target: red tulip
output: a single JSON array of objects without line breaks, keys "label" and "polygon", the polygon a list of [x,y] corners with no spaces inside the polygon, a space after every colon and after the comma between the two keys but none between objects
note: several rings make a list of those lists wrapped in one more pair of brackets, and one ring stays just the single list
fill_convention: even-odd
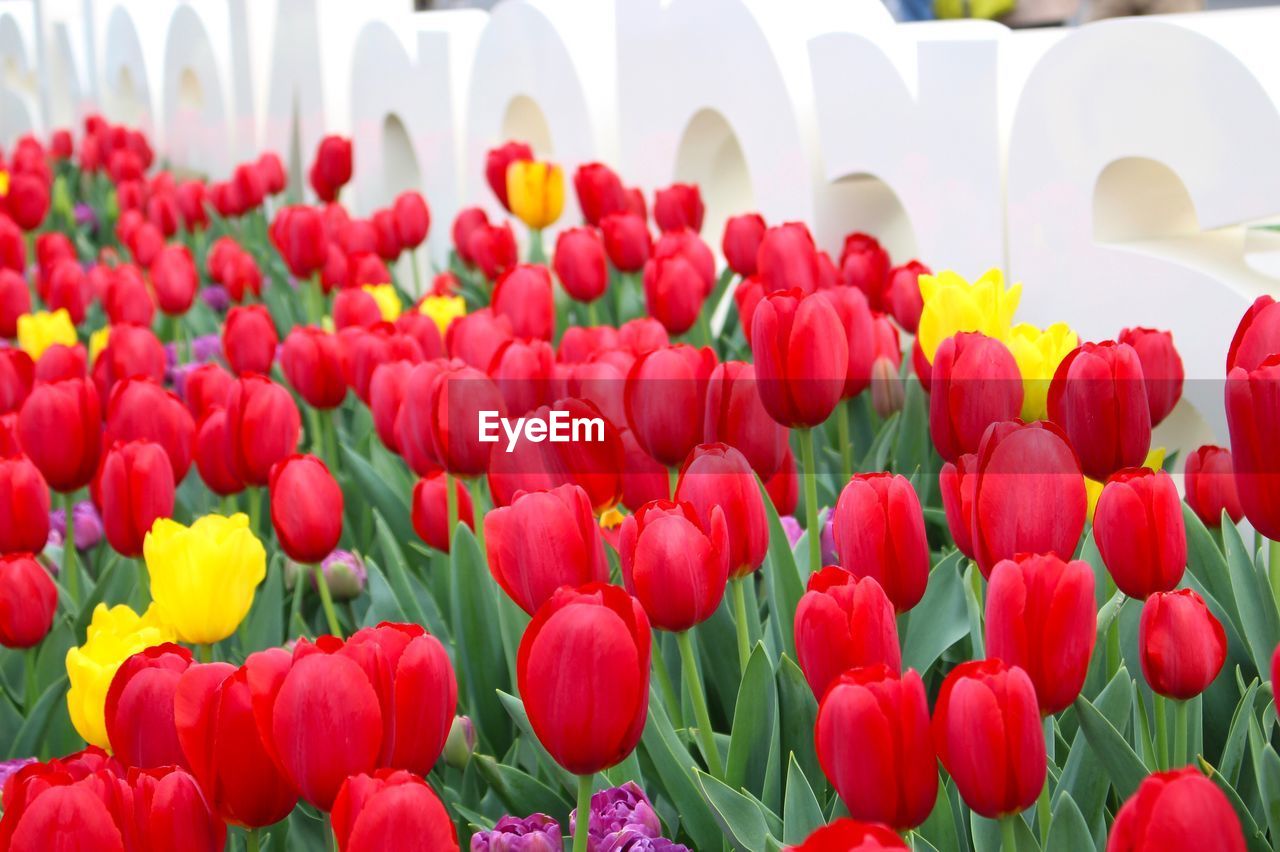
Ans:
[{"label": "red tulip", "polygon": [[597,300],[604,294],[608,284],[608,271],[604,244],[599,232],[592,228],[570,228],[561,232],[556,241],[553,265],[555,273],[568,295],[575,300],[588,303]]},{"label": "red tulip", "polygon": [[346,381],[359,399],[367,404],[370,399],[370,388],[373,372],[382,364],[398,360],[407,360],[416,364],[424,360],[421,348],[413,337],[400,333],[389,323],[381,322],[367,328],[352,328],[343,330],[337,337],[343,354],[343,370]]},{"label": "red tulip", "polygon": [[518,262],[518,253],[514,235],[508,222],[504,222],[500,225],[491,225],[487,222],[476,225],[469,233],[467,253],[470,257],[473,264],[479,268],[488,280],[495,281],[514,268]]},{"label": "red tulip", "polygon": [[[130,265],[123,265],[115,268],[110,275],[107,286],[101,296],[103,307],[112,326],[129,324],[150,329],[155,313],[155,304],[146,283],[137,267]],[[94,269],[107,269],[100,265]]]},{"label": "red tulip", "polygon": [[1014,560],[1003,560],[992,569],[986,603],[986,653],[1024,670],[1033,683],[1042,715],[1053,715],[1067,708],[1079,695],[1087,674],[1096,636],[1096,608],[1093,571],[1085,561],[1065,562],[1056,555],[1019,554]]},{"label": "red tulip", "polygon": [[1095,512],[1093,534],[1104,563],[1119,588],[1131,597],[1142,599],[1155,592],[1171,591],[1181,581],[1187,561],[1187,544],[1181,504],[1173,479],[1166,472],[1142,468],[1120,470],[1108,480],[1098,500]]},{"label": "red tulip", "polygon": [[[47,570],[28,553],[10,552],[0,556],[0,645],[15,649],[30,648],[39,644],[50,631],[57,610],[58,592]],[[44,522],[47,528],[47,501]]]},{"label": "red tulip", "polygon": [[369,392],[370,398],[369,407],[379,439],[391,451],[399,454],[401,450],[395,428],[406,386],[414,365],[410,361],[400,360],[379,365],[375,370],[371,379]]},{"label": "red tulip", "polygon": [[564,330],[557,351],[557,360],[564,364],[588,362],[598,353],[612,353],[620,348],[618,329],[608,325],[590,327],[572,326]]},{"label": "red tulip", "polygon": [[23,231],[34,231],[42,224],[50,206],[50,193],[48,184],[38,176],[25,173],[15,173],[10,176],[8,193],[4,200],[10,217]]},{"label": "red tulip", "polygon": [[442,802],[422,777],[402,770],[382,769],[373,774],[354,775],[345,780],[335,801],[331,818],[339,852],[372,852],[394,848],[403,852],[456,852],[459,848],[454,825]]},{"label": "red tulip", "polygon": [[1143,780],[1136,791],[1117,812],[1106,848],[1107,852],[1190,852],[1212,849],[1216,852],[1245,852],[1247,847],[1237,814],[1230,801],[1214,782],[1192,766],[1168,772],[1154,773]]},{"label": "red tulip", "polygon": [[960,663],[944,680],[935,707],[932,726],[934,744],[943,766],[951,776],[963,800],[977,814],[992,819],[1013,815],[1033,805],[1045,783],[1047,764],[1044,736],[1034,686],[1024,670],[996,659]]},{"label": "red tulip", "polygon": [[785,426],[811,428],[825,421],[839,402],[848,372],[848,347],[844,329],[828,298],[820,292],[805,296],[797,289],[770,294],[761,300],[752,317],[752,351],[760,395],[765,408],[776,421]]},{"label": "red tulip", "polygon": [[91,295],[84,272],[77,260],[65,259],[57,262],[52,268],[44,284],[43,295],[49,310],[66,309],[73,324],[78,325],[84,321]]},{"label": "red tulip", "polygon": [[716,276],[715,261],[709,246],[693,230],[677,230],[663,233],[654,245],[651,260],[662,261],[680,257],[686,260],[696,273],[701,285],[700,299],[704,300],[713,290]]},{"label": "red tulip", "polygon": [[626,588],[640,602],[653,625],[660,629],[676,632],[687,630],[711,617],[723,599],[728,575],[728,533],[724,516],[719,507],[712,507],[709,524],[702,524],[692,503],[654,500],[625,518],[621,528],[618,550]]},{"label": "red tulip", "polygon": [[656,191],[654,203],[654,220],[663,233],[688,229],[694,232],[700,231],[705,211],[699,188],[696,184],[676,183],[667,188]]},{"label": "red tulip", "polygon": [[253,828],[272,825],[286,817],[294,808],[298,797],[271,757],[255,720],[249,677],[252,666],[236,669],[225,662],[191,666],[179,676],[174,695],[174,723],[183,754],[192,774],[198,781],[213,809],[226,821]]},{"label": "red tulip", "polygon": [[938,783],[937,760],[929,735],[930,720],[924,686],[919,675],[911,669],[900,677],[894,669],[880,663],[850,670],[836,678],[821,700],[815,726],[815,747],[824,773],[832,782],[853,818],[883,823],[903,832],[923,823],[935,805]]},{"label": "red tulip", "polygon": [[946,339],[939,345],[932,362],[930,393],[930,431],[934,445],[945,460],[954,462],[961,454],[976,452],[988,425],[1018,417],[1023,402],[1023,384],[1020,370],[1011,352],[999,341],[978,333],[961,333]]},{"label": "red tulip", "polygon": [[1202,598],[1189,588],[1170,592],[1157,592],[1148,597],[1143,607],[1139,625],[1138,641],[1142,671],[1153,693],[1184,702],[1205,691],[1221,671],[1226,660],[1227,644],[1223,626],[1210,611]]},{"label": "red tulip", "polygon": [[446,349],[438,327],[432,318],[416,310],[410,310],[403,313],[396,319],[394,326],[401,334],[410,337],[417,343],[425,360],[446,357]]},{"label": "red tulip", "polygon": [[522,416],[538,406],[547,404],[553,396],[552,380],[555,372],[555,356],[550,344],[542,340],[513,340],[504,343],[496,350],[487,372],[502,395],[509,414],[514,417]]},{"label": "red tulip", "polygon": [[440,466],[456,475],[468,477],[486,473],[494,444],[480,441],[480,411],[493,411],[499,419],[506,416],[505,406],[497,387],[486,375],[459,362],[434,361],[417,365],[408,378],[396,423],[396,437],[402,453],[412,469],[421,476]]},{"label": "red tulip", "polygon": [[274,360],[279,340],[275,325],[267,308],[262,305],[234,306],[227,315],[222,335],[223,351],[233,371],[237,373],[269,373]]},{"label": "red tulip", "polygon": [[562,585],[579,586],[585,583],[607,581],[608,569],[598,525],[593,515],[589,496],[579,485],[564,485],[545,491],[526,492],[517,496],[509,506],[493,509],[484,517],[484,536],[489,568],[497,583],[510,598],[531,615]]},{"label": "red tulip", "polygon": [[1119,469],[1142,465],[1150,446],[1151,420],[1141,362],[1132,346],[1108,341],[1100,344],[1086,343],[1066,356],[1057,369],[1048,391],[1049,418],[1062,428],[1079,457],[1084,475],[1102,481]]},{"label": "red tulip", "polygon": [[389,209],[383,209],[373,212],[370,221],[374,227],[376,238],[376,252],[381,259],[388,263],[394,262],[400,255],[402,248],[396,228],[395,214]]},{"label": "red tulip", "polygon": [[757,253],[766,231],[766,223],[759,213],[749,213],[731,217],[726,221],[722,241],[722,251],[730,268],[736,273],[744,278],[756,274],[757,268]]},{"label": "red tulip", "polygon": [[430,225],[430,211],[424,198],[418,191],[406,190],[396,197],[392,209],[397,239],[404,248],[411,250],[415,249],[424,242],[428,234]]},{"label": "red tulip", "polygon": [[1261,366],[1271,355],[1280,352],[1280,309],[1272,296],[1264,295],[1257,298],[1242,318],[1238,326],[1228,352],[1226,370],[1228,374],[1238,366],[1247,372],[1251,372]]},{"label": "red tulip", "polygon": [[381,310],[377,302],[370,293],[362,289],[351,288],[338,291],[333,302],[333,321],[335,328],[339,330],[351,327],[370,327],[383,321]]},{"label": "red tulip", "polygon": [[157,518],[172,517],[175,499],[175,484],[173,470],[168,456],[161,445],[144,439],[114,443],[105,455],[95,481],[94,498],[102,517],[104,533],[110,546],[123,557],[142,556],[144,539]]},{"label": "red tulip", "polygon": [[1221,525],[1223,512],[1226,512],[1232,523],[1239,523],[1243,515],[1234,475],[1231,452],[1225,448],[1208,445],[1198,448],[1188,456],[1185,465],[1185,487],[1187,504],[1207,527],[1215,529]]},{"label": "red tulip", "polygon": [[167,357],[163,346],[150,328],[122,324],[112,326],[107,346],[99,355],[94,365],[93,378],[104,400],[109,399],[110,393],[121,380],[136,377],[144,377],[158,383],[164,380],[168,367]]},{"label": "red tulip", "polygon": [[755,272],[766,293],[797,289],[806,295],[816,292],[819,272],[816,246],[807,225],[800,222],[789,222],[766,230],[760,240],[755,261]]},{"label": "red tulip", "polygon": [[923,309],[923,301],[918,282],[919,276],[931,274],[929,267],[913,259],[904,265],[893,268],[889,273],[885,297],[886,307],[905,331],[911,334],[916,333],[920,316]]},{"label": "red tulip", "polygon": [[816,829],[800,845],[787,847],[785,852],[876,852],[880,850],[908,850],[909,848],[898,834],[888,827],[883,825],[863,823],[844,816]]},{"label": "red tulip", "polygon": [[660,323],[652,318],[643,317],[627,321],[618,329],[619,345],[636,358],[646,353],[669,345],[670,341],[667,333]]},{"label": "red tulip", "polygon": [[234,195],[237,199],[240,214],[248,213],[261,205],[266,195],[266,188],[261,174],[254,164],[239,164],[233,171],[231,183]]},{"label": "red tulip", "polygon": [[1118,342],[1132,346],[1137,354],[1143,371],[1152,428],[1162,422],[1171,412],[1181,398],[1184,378],[1184,369],[1182,361],[1176,349],[1170,332],[1139,327],[1124,329],[1117,338]]},{"label": "red tulip", "polygon": [[469,250],[471,236],[476,229],[490,224],[487,215],[481,207],[469,207],[462,210],[456,215],[451,230],[451,236],[455,250],[460,260],[467,266],[475,266],[476,262]]},{"label": "red tulip", "polygon": [[633,512],[652,500],[665,499],[670,496],[669,475],[667,469],[651,456],[640,446],[630,429],[622,429],[621,434],[624,456],[624,465],[622,479],[622,503]]},{"label": "red tulip", "polygon": [[795,461],[792,453],[788,450],[784,457],[781,465],[775,475],[765,483],[765,488],[775,508],[780,515],[794,515],[798,502],[798,475]]},{"label": "red tulip", "polygon": [[606,165],[596,162],[580,165],[576,170],[573,177],[574,188],[585,220],[591,225],[599,225],[605,216],[626,211],[625,190],[618,175]]},{"label": "red tulip", "polygon": [[0,415],[0,459],[23,454],[17,432],[18,416],[16,412]]},{"label": "red tulip", "polygon": [[30,357],[25,351],[15,348],[0,348],[0,413],[7,413],[20,410],[22,405],[30,394],[35,378],[35,365]]},{"label": "red tulip", "polygon": [[0,269],[10,270],[20,275],[25,274],[27,264],[25,239],[21,230],[4,211],[0,209]]},{"label": "red tulip", "polygon": [[1257,531],[1274,540],[1280,539],[1280,448],[1274,438],[1280,419],[1280,355],[1267,357],[1258,368],[1250,370],[1239,366],[1232,369],[1226,384],[1225,400],[1236,486],[1244,514]]},{"label": "red tulip", "polygon": [[301,430],[300,414],[288,391],[264,376],[250,374],[241,377],[232,385],[227,397],[226,407],[227,439],[230,444],[232,466],[238,478],[250,485],[268,485],[272,466],[293,453],[299,441]]},{"label": "red tulip", "polygon": [[323,138],[320,142],[308,175],[310,184],[318,197],[327,203],[336,200],[342,188],[350,181],[352,174],[352,144],[350,140],[336,135],[330,135]]},{"label": "red tulip", "polygon": [[640,446],[667,468],[681,465],[689,453],[701,440],[707,383],[716,363],[715,353],[708,347],[697,349],[685,343],[653,350],[638,357],[627,376],[624,391],[624,402],[628,424]]},{"label": "red tulip", "polygon": [[158,307],[167,315],[174,316],[186,313],[194,301],[198,284],[198,276],[191,254],[185,246],[175,245],[162,248],[149,265],[150,276]]},{"label": "red tulip", "polygon": [[70,379],[47,384],[36,385],[22,406],[18,419],[18,435],[23,449],[40,471],[51,488],[60,492],[73,492],[88,484],[97,468],[102,442],[101,408],[96,390],[87,379]]},{"label": "red tulip", "polygon": [[3,263],[0,259],[0,337],[12,339],[16,337],[18,317],[31,312],[31,296],[26,282],[20,273],[3,267]]},{"label": "red tulip", "polygon": [[957,549],[968,558],[974,559],[974,552],[972,537],[972,514],[974,487],[977,479],[973,476],[977,458],[976,454],[965,454],[958,457],[956,461],[944,463],[939,474],[939,490],[949,530]]},{"label": "red tulip", "polygon": [[883,665],[895,674],[901,670],[901,656],[894,607],[880,584],[872,577],[857,578],[847,570],[833,565],[809,576],[806,592],[801,598],[795,614],[794,634],[798,663],[816,698],[821,700],[831,685],[847,669]]},{"label": "red tulip", "polygon": [[145,649],[127,658],[116,671],[106,696],[105,707],[106,728],[114,755],[127,765],[144,769],[172,765],[185,767],[186,763],[175,728],[174,696],[179,679],[191,664],[192,656],[189,650],[173,643],[166,643]]},{"label": "red tulip", "polygon": [[283,192],[287,185],[287,178],[284,165],[279,155],[271,151],[262,152],[254,165],[266,195],[275,195]]},{"label": "red tulip", "polygon": [[556,762],[574,774],[592,774],[623,761],[638,742],[647,719],[651,638],[649,622],[641,605],[620,588],[592,582],[577,589],[559,588],[536,612],[521,641],[517,661],[518,686],[534,733]]},{"label": "red tulip", "polygon": [[4,457],[0,454],[0,553],[39,553],[44,549],[49,533],[50,499],[48,485],[38,468],[25,456]]},{"label": "red tulip", "polygon": [[1074,553],[1085,523],[1087,498],[1078,460],[1059,428],[1047,422],[1025,424],[1015,420],[990,426],[980,445],[971,475],[975,477],[972,498],[971,534],[974,557],[986,577],[997,561],[1014,558],[1019,553]]},{"label": "red tulip", "polygon": [[599,223],[606,251],[612,264],[621,272],[632,273],[642,270],[652,254],[652,238],[645,219],[630,212],[616,212],[604,216]]},{"label": "red tulip", "polygon": [[341,653],[341,641],[323,636],[316,644],[300,640],[292,655],[278,648],[251,654],[246,663],[254,713],[262,738],[284,775],[301,797],[322,811],[330,810],[346,777],[375,769],[383,746],[383,721],[378,694],[366,673],[352,657]]},{"label": "red tulip", "polygon": [[865,296],[856,288],[839,287],[825,292],[827,297],[832,303],[843,327],[848,347],[848,364],[841,398],[850,399],[865,391],[871,384],[873,364],[877,361],[878,350],[876,337],[878,328]]},{"label": "red tulip", "polygon": [[674,500],[692,504],[704,529],[712,529],[714,511],[718,508],[724,515],[728,534],[726,555],[730,579],[740,579],[755,571],[762,563],[768,548],[768,531],[763,499],[749,464],[740,451],[723,444],[705,444],[693,448],[681,468]]},{"label": "red tulip", "polygon": [[874,237],[861,233],[854,233],[847,236],[844,242],[839,264],[843,283],[847,286],[857,287],[864,292],[872,308],[883,311],[885,304],[885,293],[891,262],[888,254]]},{"label": "red tulip", "polygon": [[175,197],[184,226],[191,231],[200,230],[208,226],[209,222],[206,206],[206,194],[205,185],[199,180],[193,179],[184,181],[177,186],[175,193]]},{"label": "red tulip", "polygon": [[504,208],[510,211],[507,188],[507,172],[511,163],[517,161],[529,161],[534,159],[531,147],[524,142],[510,141],[501,146],[489,150],[486,155],[485,174],[488,184]]},{"label": "red tulip", "polygon": [[235,379],[221,365],[214,361],[210,361],[196,367],[183,378],[180,392],[194,418],[200,419],[213,407],[225,405],[228,393]]},{"label": "red tulip", "polygon": [[329,242],[321,213],[312,208],[303,206],[282,207],[277,213],[270,228],[271,240],[284,260],[291,274],[298,279],[308,279],[324,268],[329,256]]},{"label": "red tulip", "polygon": [[661,323],[671,335],[680,335],[689,330],[697,321],[708,293],[704,287],[699,271],[686,256],[678,254],[668,257],[653,257],[644,266],[643,284],[647,312]]},{"label": "red tulip", "polygon": [[322,460],[310,455],[295,454],[273,465],[270,477],[270,503],[272,523],[282,549],[293,561],[305,564],[318,563],[336,548],[341,536],[344,500],[342,491]]},{"label": "red tulip", "polygon": [[497,314],[488,308],[482,308],[457,319],[449,325],[445,340],[449,355],[462,361],[479,370],[487,370],[494,353],[503,342],[515,338],[511,320],[505,316]]},{"label": "red tulip", "polygon": [[117,383],[112,391],[107,408],[105,439],[108,444],[118,441],[148,440],[162,447],[170,463],[175,484],[181,483],[191,465],[196,424],[189,410],[176,395],[147,378],[136,377]]},{"label": "red tulip", "polygon": [[289,383],[309,406],[326,411],[338,407],[346,397],[347,386],[343,370],[342,353],[338,337],[313,326],[295,326],[286,337],[280,352],[280,364]]},{"label": "red tulip", "polygon": [[717,365],[710,375],[706,397],[703,438],[705,442],[720,442],[732,446],[743,454],[762,481],[768,481],[779,468],[788,446],[788,431],[769,416],[760,399],[753,365],[730,360]]},{"label": "red tulip", "polygon": [[922,509],[913,487],[905,477],[888,473],[855,474],[841,493],[832,516],[833,533],[841,564],[856,576],[876,578],[899,613],[912,609],[923,596],[929,574],[929,549],[925,534]]},{"label": "red tulip", "polygon": [[69,379],[83,378],[86,374],[87,353],[82,345],[78,344],[70,346],[59,344],[53,344],[46,349],[35,364],[34,380],[36,384],[52,383]]},{"label": "red tulip", "polygon": [[552,284],[549,272],[545,267],[521,263],[498,279],[493,292],[492,309],[495,315],[507,317],[516,336],[534,339],[551,340],[554,334],[555,315]]},{"label": "red tulip", "polygon": [[[412,495],[411,518],[414,530],[423,541],[436,550],[446,553],[451,551],[452,530],[448,528],[447,509],[446,474],[442,471],[436,471],[425,476],[415,484]],[[474,511],[470,494],[463,481],[454,479],[457,520],[474,530]]]},{"label": "red tulip", "polygon": [[221,405],[213,405],[206,410],[198,423],[193,451],[196,466],[201,479],[212,492],[221,496],[239,493],[247,485],[235,469],[235,454],[232,444],[226,409]]}]

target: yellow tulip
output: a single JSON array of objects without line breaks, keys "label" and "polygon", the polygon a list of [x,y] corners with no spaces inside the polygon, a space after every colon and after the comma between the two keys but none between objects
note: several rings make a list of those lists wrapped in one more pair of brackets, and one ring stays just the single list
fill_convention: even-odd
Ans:
[{"label": "yellow tulip", "polygon": [[419,312],[430,317],[436,324],[442,336],[446,333],[449,326],[454,320],[466,315],[466,305],[464,297],[455,296],[427,295],[421,302],[418,308]]},{"label": "yellow tulip", "polygon": [[93,612],[84,644],[67,650],[65,662],[70,684],[66,699],[70,718],[76,730],[88,743],[105,748],[110,747],[105,725],[105,701],[111,682],[119,667],[127,658],[144,649],[174,640],[174,633],[158,616],[154,604],[141,616],[124,603],[110,608],[105,603],[98,603]]},{"label": "yellow tulip", "polygon": [[151,582],[151,593],[161,617],[172,626],[181,640],[192,644],[210,644],[231,636],[252,606],[255,590],[265,577],[266,559],[264,547],[250,529],[248,516],[239,513],[228,517],[211,514],[198,519],[189,528],[169,518],[158,519],[144,539],[144,556]]},{"label": "yellow tulip", "polygon": [[1006,290],[1003,273],[998,269],[990,269],[972,284],[950,269],[934,275],[920,275],[918,281],[924,303],[917,334],[923,352],[931,364],[937,348],[943,340],[961,332],[978,332],[1003,341],[1009,334],[1013,316],[1020,300],[1021,284],[1014,284]]},{"label": "yellow tulip", "polygon": [[[1085,477],[1085,481],[1087,501],[1087,519],[1092,523],[1097,503],[1104,487],[1104,483]],[[1163,468],[1167,450],[1163,447],[1157,447],[1150,450],[1144,461],[1142,466],[1157,471]]]},{"label": "yellow tulip", "polygon": [[559,166],[541,161],[519,160],[509,163],[506,174],[509,206],[512,212],[532,230],[542,230],[557,220],[563,209],[565,189],[563,171]]},{"label": "yellow tulip", "polygon": [[89,340],[89,347],[88,351],[90,364],[94,363],[99,355],[107,346],[109,342],[110,332],[110,326],[105,326],[100,329],[91,333]]},{"label": "yellow tulip", "polygon": [[1047,416],[1047,391],[1057,367],[1066,356],[1079,345],[1078,335],[1064,323],[1059,322],[1047,327],[1042,331],[1032,324],[1024,323],[1014,326],[1005,340],[1018,365],[1024,383],[1024,398],[1020,417],[1026,421],[1041,420]]},{"label": "yellow tulip", "polygon": [[393,322],[401,315],[402,303],[394,287],[390,284],[371,285],[367,284],[360,288],[371,295],[377,304],[383,320],[387,322]]},{"label": "yellow tulip", "polygon": [[9,172],[0,169],[0,197],[4,197],[8,195],[10,184],[10,176]]},{"label": "yellow tulip", "polygon": [[61,308],[53,312],[42,311],[18,316],[17,329],[19,346],[35,361],[52,345],[59,344],[73,347],[77,342],[76,330],[67,310]]}]

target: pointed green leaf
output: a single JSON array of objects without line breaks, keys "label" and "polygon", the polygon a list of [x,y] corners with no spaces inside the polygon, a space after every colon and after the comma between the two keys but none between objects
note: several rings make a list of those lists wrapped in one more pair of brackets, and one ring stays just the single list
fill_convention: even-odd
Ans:
[{"label": "pointed green leaf", "polygon": [[773,669],[762,643],[757,643],[752,652],[743,679],[735,712],[724,781],[734,790],[744,786],[753,791],[761,791],[771,744],[776,735],[777,723],[777,703]]},{"label": "pointed green leaf", "polygon": [[783,841],[789,844],[798,845],[815,829],[824,824],[823,814],[815,795],[795,757],[791,755],[788,763],[786,791],[783,820]]},{"label": "pointed green leaf", "polygon": [[1112,784],[1122,799],[1128,799],[1149,771],[1130,745],[1111,722],[1088,700],[1081,696],[1073,703],[1079,717],[1081,729],[1092,751],[1106,771]]},{"label": "pointed green leaf", "polygon": [[913,668],[924,674],[945,651],[969,632],[969,623],[960,568],[964,557],[957,549],[941,559],[931,572],[924,596],[910,614],[903,644],[902,660],[904,669]]},{"label": "pointed green leaf", "polygon": [[1045,852],[1079,852],[1094,848],[1092,836],[1082,814],[1069,794],[1064,793],[1058,797],[1053,812],[1048,835],[1045,845]]}]

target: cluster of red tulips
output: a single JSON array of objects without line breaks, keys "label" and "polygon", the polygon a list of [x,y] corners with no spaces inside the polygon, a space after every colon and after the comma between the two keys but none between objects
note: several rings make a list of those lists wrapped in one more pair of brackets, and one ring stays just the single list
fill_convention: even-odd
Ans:
[{"label": "cluster of red tulips", "polygon": [[21,138],[0,160],[0,639],[0,774],[4,779],[0,850],[382,849],[643,852],[650,850],[1246,850],[1280,841],[1280,766],[1270,672],[1280,630],[1280,526],[1280,308],[1263,296],[1243,319],[1230,350],[1224,389],[1232,449],[1205,445],[1185,455],[1182,495],[1152,431],[1182,402],[1183,366],[1168,332],[1130,327],[1109,341],[1083,342],[1063,323],[1044,329],[1013,322],[1021,290],[993,270],[975,280],[892,259],[875,237],[850,233],[836,258],[819,248],[806,225],[745,214],[727,220],[718,252],[701,237],[705,210],[697,185],[675,184],[647,198],[600,162],[579,166],[571,178],[583,224],[558,230],[548,259],[542,237],[564,214],[565,173],[516,141],[489,151],[484,171],[499,208],[468,208],[454,218],[447,266],[432,266],[428,203],[411,188],[365,217],[340,202],[353,171],[350,141],[325,137],[307,172],[312,204],[274,153],[236,167],[225,182],[157,169],[146,136],[92,116],[79,132]]}]

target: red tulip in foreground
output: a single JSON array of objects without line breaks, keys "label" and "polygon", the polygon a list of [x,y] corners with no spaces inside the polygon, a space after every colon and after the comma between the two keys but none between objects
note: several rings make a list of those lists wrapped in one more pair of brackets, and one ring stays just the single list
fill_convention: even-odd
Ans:
[{"label": "red tulip in foreground", "polygon": [[174,698],[179,680],[192,663],[191,651],[167,642],[128,657],[116,672],[106,696],[105,717],[107,731],[114,755],[128,766],[148,768],[176,765],[186,768],[186,760],[180,745],[175,724]]},{"label": "red tulip in foreground", "polygon": [[646,504],[623,521],[618,549],[626,589],[640,602],[654,627],[674,632],[685,631],[709,618],[723,599],[728,573],[728,547],[725,517],[719,506],[712,507],[708,524],[702,524],[692,504],[657,500]]},{"label": "red tulip in foreground", "polygon": [[841,565],[856,576],[874,578],[884,590],[899,613],[911,610],[924,595],[929,573],[929,555],[922,511],[918,498],[909,481],[903,476],[886,473],[856,474],[844,488],[835,507],[832,524]]},{"label": "red tulip in foreground", "polygon": [[885,665],[851,669],[835,680],[821,700],[815,727],[815,747],[824,773],[834,785],[851,816],[856,819],[884,823],[901,832],[916,827],[928,817],[936,802],[938,781],[937,760],[929,734],[929,713],[923,682],[913,669],[900,676]]},{"label": "red tulip in foreground", "polygon": [[736,580],[747,576],[760,567],[767,552],[769,535],[763,498],[746,458],[738,450],[723,444],[703,444],[694,448],[681,468],[675,494],[676,501],[691,503],[704,529],[711,529],[713,511],[718,508],[724,515],[727,533],[729,577]]},{"label": "red tulip in foreground", "polygon": [[887,826],[860,822],[846,816],[814,830],[801,845],[787,847],[787,852],[876,852],[880,850],[906,850],[910,849],[898,834]]},{"label": "red tulip in foreground", "polygon": [[963,800],[974,812],[991,819],[1009,817],[1033,805],[1045,783],[1047,762],[1044,737],[1035,689],[1029,677],[1021,668],[1008,666],[998,658],[962,663],[946,677],[936,702],[932,724],[933,739],[941,762],[951,776]]},{"label": "red tulip in foreground", "polygon": [[628,425],[640,446],[652,457],[668,468],[681,466],[689,452],[702,440],[702,418],[708,381],[716,365],[716,356],[709,347],[698,349],[686,344],[678,344],[649,351],[637,358],[626,378],[624,400]]},{"label": "red tulip in foreground", "polygon": [[768,294],[756,308],[752,320],[752,352],[760,395],[766,411],[780,424],[791,427],[811,428],[825,422],[840,399],[848,371],[848,346],[845,332],[827,297],[821,294],[806,295],[797,289]]},{"label": "red tulip in foreground", "polygon": [[991,571],[986,603],[986,653],[1023,669],[1032,681],[1042,714],[1053,715],[1067,708],[1079,694],[1087,675],[1096,637],[1096,619],[1093,570],[1083,561],[1064,562],[1055,554],[1039,555],[1021,554],[1014,559],[1001,561]]},{"label": "red tulip in foreground", "polygon": [[[1255,529],[1271,540],[1280,539],[1280,444],[1274,439],[1280,424],[1280,353],[1264,359],[1260,365],[1249,370],[1239,365],[1230,371],[1226,385],[1226,411],[1231,440],[1231,450],[1237,490],[1244,514]],[[1273,313],[1280,319],[1280,309],[1274,309]]]},{"label": "red tulip in foreground", "polygon": [[816,699],[821,700],[830,685],[847,669],[883,665],[896,674],[901,668],[901,657],[895,613],[892,604],[877,581],[870,577],[858,578],[839,566],[828,566],[809,578],[806,592],[801,598],[795,614],[795,641],[798,663]]},{"label": "red tulip in foreground", "polygon": [[273,466],[270,477],[270,506],[272,523],[281,547],[290,558],[299,563],[310,564],[318,563],[336,548],[342,533],[344,500],[342,490],[322,460],[310,455],[298,454],[289,457]]},{"label": "red tulip in foreground", "polygon": [[1195,769],[1189,767],[1169,772],[1157,773],[1147,777],[1117,813],[1106,848],[1107,852],[1202,852],[1209,849],[1218,852],[1243,852],[1247,848],[1239,819],[1230,801],[1214,782]]},{"label": "red tulip in foreground", "polygon": [[0,553],[12,553],[23,552],[38,553],[43,550],[49,536],[50,493],[44,478],[37,467],[27,457],[19,455],[0,459]]},{"label": "red tulip in foreground", "polygon": [[[412,498],[411,519],[415,531],[424,542],[435,549],[446,553],[450,552],[452,531],[447,525],[447,477],[443,471],[438,471],[421,478],[414,487]],[[457,520],[474,530],[474,511],[470,493],[461,480],[453,479],[452,483],[455,493]]]},{"label": "red tulip in foreground", "polygon": [[443,803],[423,778],[406,771],[382,769],[372,774],[353,775],[344,782],[335,802],[331,818],[339,852],[377,852],[393,848],[402,852],[457,852],[458,846],[455,828]]},{"label": "red tulip in foreground", "polygon": [[105,439],[108,444],[141,440],[153,442],[162,447],[171,467],[175,485],[182,482],[191,465],[195,435],[195,423],[189,409],[175,394],[149,378],[135,377],[116,384],[107,405]]},{"label": "red tulip in foreground", "polygon": [[0,557],[0,644],[7,648],[31,648],[43,640],[52,626],[58,603],[58,591],[46,568],[28,553],[9,553]]},{"label": "red tulip in foreground", "polygon": [[1189,588],[1150,595],[1143,607],[1140,621],[1138,642],[1143,673],[1152,690],[1159,695],[1185,702],[1202,693],[1218,675],[1226,660],[1227,646],[1224,628],[1210,611],[1201,597]]},{"label": "red tulip in foreground", "polygon": [[1139,468],[1119,471],[1108,480],[1098,500],[1094,518],[1094,537],[1104,563],[1119,589],[1129,596],[1142,599],[1153,593],[1170,591],[1180,583],[1187,561],[1187,544],[1181,502],[1172,479],[1166,472]]}]

